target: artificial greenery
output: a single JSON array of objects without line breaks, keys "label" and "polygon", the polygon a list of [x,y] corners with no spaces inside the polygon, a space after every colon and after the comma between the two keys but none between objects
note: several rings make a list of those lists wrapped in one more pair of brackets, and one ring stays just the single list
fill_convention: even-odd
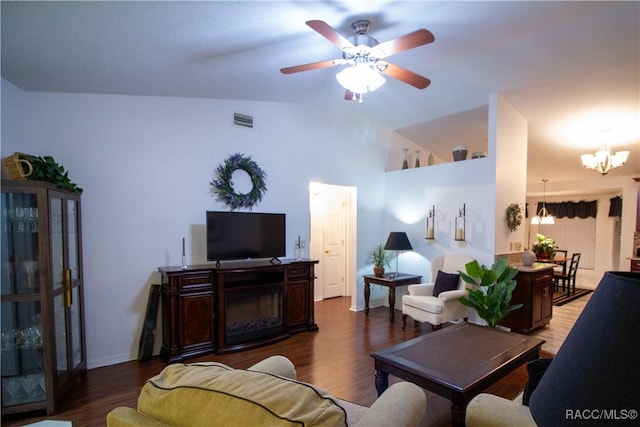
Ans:
[{"label": "artificial greenery", "polygon": [[[216,170],[217,179],[212,180],[210,183],[213,187],[212,191],[217,195],[217,200],[227,205],[232,211],[238,208],[250,208],[262,200],[263,194],[266,190],[265,178],[266,174],[251,157],[236,153],[225,160],[223,164],[219,165]],[[240,194],[235,191],[233,187],[232,174],[237,170],[244,170],[249,176],[252,183],[252,188],[250,192],[245,194]]]},{"label": "artificial greenery", "polygon": [[28,156],[28,159],[33,167],[33,173],[27,178],[30,180],[44,181],[52,183],[61,188],[69,190],[77,194],[82,194],[83,189],[79,187],[69,179],[67,170],[65,171],[64,167],[56,162],[52,156]]},{"label": "artificial greenery", "polygon": [[460,298],[460,302],[466,306],[473,308],[489,327],[495,328],[498,322],[506,316],[509,312],[521,308],[523,304],[509,305],[516,285],[514,278],[518,270],[509,266],[507,259],[501,258],[494,262],[490,269],[483,265],[482,266],[475,260],[465,265],[466,272],[458,271],[461,277],[465,282],[478,286],[469,290],[468,296]]},{"label": "artificial greenery", "polygon": [[376,266],[389,267],[391,260],[391,255],[384,248],[384,244],[378,244],[369,251],[368,256],[367,262],[372,263]]},{"label": "artificial greenery", "polygon": [[554,257],[556,249],[556,244],[554,239],[548,238],[541,234],[537,234],[537,238],[536,242],[532,245],[532,249],[536,256],[540,258],[552,259]]},{"label": "artificial greenery", "polygon": [[509,229],[512,232],[516,231],[519,226],[521,225],[522,221],[522,214],[521,207],[516,203],[510,204],[506,210],[506,222]]}]

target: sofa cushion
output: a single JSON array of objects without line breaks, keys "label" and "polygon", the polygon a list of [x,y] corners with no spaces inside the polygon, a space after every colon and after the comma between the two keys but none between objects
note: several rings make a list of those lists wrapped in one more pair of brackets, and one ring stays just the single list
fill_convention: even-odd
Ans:
[{"label": "sofa cushion", "polygon": [[457,290],[459,285],[460,275],[458,274],[447,273],[442,271],[438,271],[434,285],[433,296],[436,297],[442,292],[448,291]]},{"label": "sofa cushion", "polygon": [[528,377],[528,381],[525,386],[523,394],[522,404],[528,406],[531,395],[539,383],[550,364],[552,359],[536,359],[528,362],[527,367]]},{"label": "sofa cushion", "polygon": [[173,364],[168,366],[158,375],[147,381],[142,390],[138,402],[138,411],[151,417],[174,426],[249,426],[258,425],[281,426],[335,426],[346,425],[346,412],[328,392],[305,383],[263,372],[234,369],[220,363],[197,363],[195,364]]},{"label": "sofa cushion", "polygon": [[443,311],[443,302],[436,297],[428,296],[420,296],[404,295],[402,300],[403,304],[417,308],[421,310],[436,314],[441,314]]}]

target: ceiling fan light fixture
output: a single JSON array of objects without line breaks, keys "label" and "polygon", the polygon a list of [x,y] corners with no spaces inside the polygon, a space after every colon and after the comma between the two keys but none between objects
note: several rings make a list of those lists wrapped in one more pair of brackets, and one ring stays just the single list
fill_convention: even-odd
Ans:
[{"label": "ceiling fan light fixture", "polygon": [[354,93],[361,94],[375,91],[385,83],[385,79],[375,70],[371,66],[363,64],[356,64],[356,65],[348,67],[336,74],[336,78],[340,85],[346,89]]}]

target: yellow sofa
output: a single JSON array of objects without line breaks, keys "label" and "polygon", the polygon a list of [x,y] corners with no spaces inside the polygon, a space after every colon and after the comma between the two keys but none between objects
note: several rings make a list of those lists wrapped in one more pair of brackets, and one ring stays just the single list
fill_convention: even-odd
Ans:
[{"label": "yellow sofa", "polygon": [[417,426],[426,411],[426,396],[424,391],[413,383],[401,382],[392,385],[369,408],[333,397],[330,393],[313,385],[298,381],[295,368],[290,360],[282,356],[272,356],[245,370],[234,369],[225,365],[213,362],[169,365],[158,375],[148,380],[141,390],[137,408],[119,407],[107,414],[107,426],[113,427],[151,426],[156,427],[178,426],[191,427],[222,426],[226,427],[281,426],[341,426],[388,427]]}]

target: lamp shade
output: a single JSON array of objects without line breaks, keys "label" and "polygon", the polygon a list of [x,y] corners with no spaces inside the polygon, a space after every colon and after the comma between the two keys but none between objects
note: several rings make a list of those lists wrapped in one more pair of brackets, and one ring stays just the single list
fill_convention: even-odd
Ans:
[{"label": "lamp shade", "polygon": [[413,249],[411,244],[406,233],[407,232],[390,232],[389,236],[386,243],[384,247],[385,250],[396,250],[400,251],[405,250],[411,250]]},{"label": "lamp shade", "polygon": [[363,64],[357,64],[347,68],[336,74],[336,78],[340,84],[340,85],[354,93],[362,94],[363,93],[373,92],[385,83],[385,79],[381,76],[379,72],[375,71],[371,66]]},{"label": "lamp shade", "polygon": [[602,279],[530,398],[530,409],[536,423],[540,426],[587,425],[600,426],[633,424],[640,408],[640,340],[637,335],[640,322],[640,273],[620,272],[606,272]]}]

